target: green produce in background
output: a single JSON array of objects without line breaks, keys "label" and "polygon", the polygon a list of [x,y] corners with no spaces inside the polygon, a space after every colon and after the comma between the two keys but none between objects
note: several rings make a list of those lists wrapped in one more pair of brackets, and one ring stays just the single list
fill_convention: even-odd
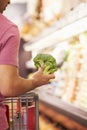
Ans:
[{"label": "green produce in background", "polygon": [[34,62],[35,67],[38,69],[42,66],[44,66],[44,73],[47,74],[53,73],[58,70],[58,66],[56,62],[56,60],[52,55],[48,54],[44,54],[38,53],[40,54],[37,54],[33,60]]},{"label": "green produce in background", "polygon": [[69,55],[69,51],[66,51],[65,53],[64,62],[67,61]]}]

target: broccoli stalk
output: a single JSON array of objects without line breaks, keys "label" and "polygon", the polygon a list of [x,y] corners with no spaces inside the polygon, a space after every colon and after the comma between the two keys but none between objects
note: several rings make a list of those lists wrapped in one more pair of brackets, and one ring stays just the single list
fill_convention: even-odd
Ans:
[{"label": "broccoli stalk", "polygon": [[33,59],[35,67],[38,69],[42,66],[44,66],[44,73],[46,74],[55,73],[53,72],[57,71],[58,68],[57,65],[55,58],[51,55],[49,54],[43,54],[39,53],[41,54],[37,54],[35,58]]}]

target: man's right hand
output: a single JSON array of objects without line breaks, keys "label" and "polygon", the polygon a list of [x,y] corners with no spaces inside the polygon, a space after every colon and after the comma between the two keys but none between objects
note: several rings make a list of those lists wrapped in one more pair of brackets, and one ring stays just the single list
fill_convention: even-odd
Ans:
[{"label": "man's right hand", "polygon": [[39,70],[33,74],[32,78],[33,78],[35,86],[38,87],[42,85],[44,85],[48,83],[50,79],[54,79],[55,77],[55,75],[53,74],[45,74],[43,73],[44,69],[42,66],[40,69],[39,67]]}]

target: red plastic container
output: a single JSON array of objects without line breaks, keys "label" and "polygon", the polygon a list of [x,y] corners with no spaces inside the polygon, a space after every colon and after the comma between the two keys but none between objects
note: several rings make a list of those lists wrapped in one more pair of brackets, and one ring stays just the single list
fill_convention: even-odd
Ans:
[{"label": "red plastic container", "polygon": [[29,130],[35,130],[35,108],[36,107],[32,106],[28,108],[28,124]]}]

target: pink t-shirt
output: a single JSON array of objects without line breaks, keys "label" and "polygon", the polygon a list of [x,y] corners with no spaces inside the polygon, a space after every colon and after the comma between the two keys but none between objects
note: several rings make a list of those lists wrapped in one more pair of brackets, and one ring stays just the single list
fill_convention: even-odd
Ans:
[{"label": "pink t-shirt", "polygon": [[[19,51],[20,38],[18,29],[16,25],[10,21],[4,16],[0,13],[0,65],[13,65],[17,67],[18,65],[18,49]],[[4,98],[0,93],[0,130],[6,130],[8,126],[7,127],[7,123],[5,115],[5,111],[6,111],[4,106],[2,102],[3,102]]]}]

